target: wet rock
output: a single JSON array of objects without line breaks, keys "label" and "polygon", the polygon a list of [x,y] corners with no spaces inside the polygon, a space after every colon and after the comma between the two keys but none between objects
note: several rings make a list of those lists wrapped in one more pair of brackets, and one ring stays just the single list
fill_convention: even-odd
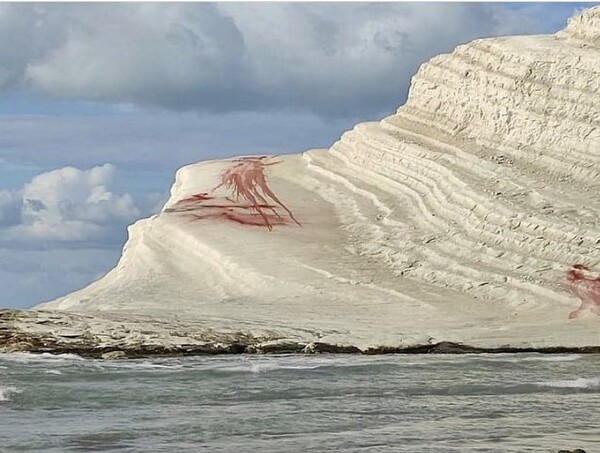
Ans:
[{"label": "wet rock", "polygon": [[266,341],[248,347],[247,352],[256,353],[298,353],[302,352],[306,345],[293,340],[287,339],[278,339],[276,340]]},{"label": "wet rock", "polygon": [[67,338],[75,338],[80,337],[84,334],[83,333],[79,331],[67,329],[62,329],[57,332],[56,335]]},{"label": "wet rock", "polygon": [[107,352],[102,354],[101,358],[107,360],[113,360],[117,359],[126,358],[127,356],[125,352],[121,351],[110,351],[112,352]]},{"label": "wet rock", "polygon": [[310,354],[321,353],[341,353],[354,354],[363,352],[355,346],[349,345],[341,345],[331,344],[319,342],[311,342],[301,351],[304,353]]}]

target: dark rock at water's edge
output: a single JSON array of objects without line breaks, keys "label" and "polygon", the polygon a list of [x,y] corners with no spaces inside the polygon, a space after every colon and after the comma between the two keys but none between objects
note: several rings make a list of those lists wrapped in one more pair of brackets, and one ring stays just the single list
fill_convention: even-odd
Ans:
[{"label": "dark rock at water's edge", "polygon": [[237,354],[335,353],[372,355],[379,354],[450,354],[485,353],[600,353],[600,346],[574,347],[546,347],[542,348],[505,346],[494,348],[485,348],[444,341],[428,344],[372,347],[364,350],[354,345],[342,344],[331,344],[319,341],[316,335],[314,341],[290,338],[274,331],[259,335],[244,331],[226,330],[217,331],[201,321],[194,321],[175,319],[160,319],[131,314],[99,313],[93,315],[61,311],[38,311],[2,309],[0,313],[0,352],[23,352],[61,354],[70,353],[85,357],[111,359],[162,356]]},{"label": "dark rock at water's edge", "polygon": [[579,448],[572,450],[560,450],[556,453],[588,453],[584,450]]}]

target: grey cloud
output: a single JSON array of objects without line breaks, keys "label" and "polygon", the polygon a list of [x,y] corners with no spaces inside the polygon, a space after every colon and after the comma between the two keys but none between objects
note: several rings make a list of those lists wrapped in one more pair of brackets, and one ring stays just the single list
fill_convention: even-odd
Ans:
[{"label": "grey cloud", "polygon": [[43,58],[27,66],[24,77],[34,87],[57,97],[155,104],[168,107],[192,107],[191,100],[212,97],[213,103],[224,96],[226,90],[235,90],[242,74],[241,59],[243,52],[242,37],[229,18],[222,16],[214,5],[208,4],[147,4],[92,5],[60,6],[65,13],[66,39]]},{"label": "grey cloud", "polygon": [[28,65],[34,64],[61,46],[65,38],[65,32],[61,19],[51,12],[46,13],[45,9],[42,5],[7,3],[0,3],[0,90],[5,91],[22,89],[26,70]]},{"label": "grey cloud", "polygon": [[458,44],[480,36],[548,31],[542,14],[534,6],[517,11],[501,4],[419,3],[319,3],[224,3],[214,4],[174,3],[93,4],[40,4],[36,5],[4,4],[0,10],[0,86],[5,92],[28,89],[59,98],[136,104],[170,109],[222,112],[274,109],[287,109],[339,116],[351,116],[359,111],[364,115],[378,114],[399,105],[406,95],[409,79],[420,63],[432,55],[450,50]]},{"label": "grey cloud", "polygon": [[47,207],[41,200],[33,199],[25,199],[24,198],[23,203],[25,210],[33,212],[40,212],[48,208]]}]

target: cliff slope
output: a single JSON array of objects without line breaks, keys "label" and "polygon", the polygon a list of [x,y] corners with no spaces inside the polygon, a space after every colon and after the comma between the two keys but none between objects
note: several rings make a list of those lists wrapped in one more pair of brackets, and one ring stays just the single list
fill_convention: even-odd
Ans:
[{"label": "cliff slope", "polygon": [[424,344],[445,341],[465,343],[479,347],[520,346],[546,347],[600,345],[600,162],[600,10],[597,6],[570,20],[566,29],[555,35],[521,36],[477,40],[425,62],[414,77],[407,103],[382,121],[357,124],[329,149],[313,150],[298,155],[245,157],[197,163],[178,170],[170,199],[160,214],[133,224],[119,264],[104,277],[86,288],[37,308],[92,313],[200,320],[212,329],[239,330],[257,335],[369,347]]}]

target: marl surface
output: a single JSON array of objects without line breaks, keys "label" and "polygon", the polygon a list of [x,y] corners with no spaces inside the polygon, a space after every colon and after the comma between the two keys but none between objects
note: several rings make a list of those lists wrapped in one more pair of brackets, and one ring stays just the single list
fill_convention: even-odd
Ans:
[{"label": "marl surface", "polygon": [[160,317],[173,315],[258,336],[266,330],[278,330],[286,339],[314,331],[328,344],[351,344],[363,349],[384,345],[423,344],[447,341],[483,347],[520,346],[600,346],[600,15],[599,6],[574,19],[557,35],[523,36],[476,40],[424,64],[413,79],[408,102],[393,115],[377,122],[359,124],[328,149],[287,156],[244,157],[189,165],[178,171],[170,199],[160,214],[129,227],[129,238],[117,267],[88,287],[40,307],[46,309],[90,313],[128,312]]}]

